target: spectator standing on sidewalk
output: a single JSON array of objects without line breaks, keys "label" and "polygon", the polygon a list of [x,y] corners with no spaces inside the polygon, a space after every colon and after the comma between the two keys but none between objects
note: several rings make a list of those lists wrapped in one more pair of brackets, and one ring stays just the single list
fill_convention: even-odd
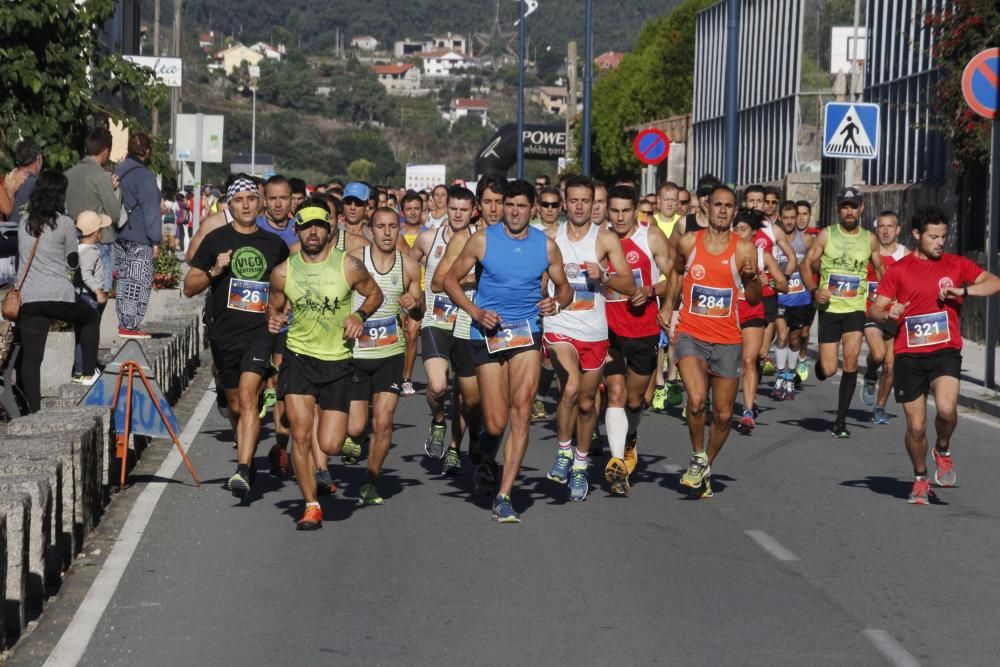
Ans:
[{"label": "spectator standing on sidewalk", "polygon": [[31,194],[36,184],[38,175],[42,169],[43,161],[41,150],[33,140],[26,139],[19,142],[15,149],[15,158],[16,170],[23,177],[23,181],[14,193],[13,209],[11,213],[11,218],[17,220],[26,208]]},{"label": "spectator standing on sidewalk", "polygon": [[[78,244],[78,269],[73,276],[78,301],[83,301],[96,313],[98,331],[101,319],[109,295],[103,290],[106,274],[110,269],[102,261],[99,245],[99,240],[102,229],[111,225],[111,218],[105,214],[99,215],[91,211],[84,211],[77,217],[76,225],[80,238]],[[75,327],[77,341],[74,358],[73,382],[91,386],[101,374],[95,371],[92,375],[83,375],[83,357],[91,353],[96,360],[99,337],[93,337],[86,342],[94,346],[94,350],[84,350],[81,333],[81,328],[79,324]]]},{"label": "spectator standing on sidewalk", "polygon": [[118,165],[116,172],[128,220],[120,230],[115,246],[114,265],[117,278],[116,291],[116,307],[119,323],[119,336],[126,338],[149,338],[149,334],[140,329],[148,305],[154,276],[153,262],[158,254],[163,235],[160,210],[161,194],[154,173],[147,167],[152,154],[150,137],[146,134],[138,133],[131,136],[128,143],[128,156]]},{"label": "spectator standing on sidewalk", "polygon": [[[116,230],[123,212],[117,177],[110,174],[104,168],[110,158],[113,137],[107,127],[100,126],[94,128],[89,132],[84,145],[86,156],[66,172],[68,183],[65,202],[67,215],[74,220],[81,212],[88,210],[107,215],[112,219],[113,225],[102,229],[100,244],[103,262],[109,267],[113,266],[113,247],[116,237]],[[113,285],[111,271],[107,271],[104,287],[104,291],[110,293]]]}]

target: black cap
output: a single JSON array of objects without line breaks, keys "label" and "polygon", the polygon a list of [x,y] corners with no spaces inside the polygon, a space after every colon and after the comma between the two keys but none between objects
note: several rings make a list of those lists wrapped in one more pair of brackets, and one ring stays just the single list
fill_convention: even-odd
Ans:
[{"label": "black cap", "polygon": [[838,192],[837,199],[837,204],[847,203],[859,205],[863,202],[863,195],[857,188],[851,187],[845,187]]}]

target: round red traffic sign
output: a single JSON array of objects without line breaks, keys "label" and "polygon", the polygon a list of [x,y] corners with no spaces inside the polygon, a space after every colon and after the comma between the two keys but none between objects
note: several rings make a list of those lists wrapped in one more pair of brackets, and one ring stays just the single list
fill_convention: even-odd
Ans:
[{"label": "round red traffic sign", "polygon": [[649,128],[639,132],[634,142],[634,153],[639,161],[647,165],[657,165],[663,162],[669,154],[670,142],[669,138],[663,131],[653,128]]},{"label": "round red traffic sign", "polygon": [[965,100],[971,109],[979,115],[989,119],[995,118],[998,102],[998,70],[1000,70],[1000,48],[991,48],[983,51],[972,58],[965,68],[962,78],[962,89]]}]

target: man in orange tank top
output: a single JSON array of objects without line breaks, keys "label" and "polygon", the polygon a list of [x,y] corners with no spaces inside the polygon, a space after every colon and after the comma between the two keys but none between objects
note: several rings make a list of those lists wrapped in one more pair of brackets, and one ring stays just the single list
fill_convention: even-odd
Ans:
[{"label": "man in orange tank top", "polygon": [[[668,328],[674,302],[683,297],[675,344],[678,367],[688,396],[687,417],[693,452],[687,471],[681,477],[681,484],[692,489],[696,496],[706,498],[712,495],[710,480],[711,467],[730,433],[733,405],[738,390],[742,340],[737,315],[737,294],[742,284],[748,304],[757,305],[762,297],[762,287],[756,267],[757,253],[754,245],[735,236],[730,229],[736,212],[736,194],[727,186],[717,186],[709,196],[709,227],[701,231],[687,233],[679,240],[673,270],[670,275],[668,293],[658,318],[662,328]],[[710,383],[713,396],[713,417],[706,450],[705,440],[706,398]]]}]

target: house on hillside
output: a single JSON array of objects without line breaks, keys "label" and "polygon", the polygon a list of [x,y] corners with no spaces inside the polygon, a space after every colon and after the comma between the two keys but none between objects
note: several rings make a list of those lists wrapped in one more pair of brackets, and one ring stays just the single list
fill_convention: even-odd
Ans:
[{"label": "house on hillside", "polygon": [[423,63],[423,71],[425,76],[440,77],[456,75],[473,65],[473,61],[463,54],[450,50],[436,50],[417,54]]},{"label": "house on hillside", "polygon": [[258,42],[250,47],[265,57],[273,60],[280,61],[286,53],[286,48],[284,45],[280,45],[276,48],[265,42]]},{"label": "house on hillside", "polygon": [[356,48],[365,51],[372,51],[376,50],[379,44],[378,40],[372,36],[368,35],[353,36],[350,43],[352,48]]},{"label": "house on hillside", "polygon": [[623,52],[608,51],[596,57],[594,61],[594,65],[598,71],[607,71],[616,69],[626,54]]},{"label": "house on hillside", "polygon": [[406,96],[418,96],[425,92],[420,89],[421,79],[421,74],[418,68],[412,64],[406,63],[397,63],[385,65],[375,65],[374,70],[378,79],[389,95]]},{"label": "house on hillside", "polygon": [[213,30],[212,31],[204,32],[198,35],[198,42],[199,48],[205,49],[207,47],[213,47],[215,43],[216,36]]},{"label": "house on hillside", "polygon": [[[569,107],[567,87],[545,86],[530,88],[530,99],[548,112],[555,115],[565,116]],[[574,114],[576,109],[578,105],[574,105]]]},{"label": "house on hillside", "polygon": [[489,105],[488,101],[484,99],[466,98],[454,98],[450,101],[449,108],[449,112],[444,116],[451,124],[459,119],[468,116],[476,117],[480,119],[482,125],[486,126],[488,119],[488,111]]},{"label": "house on hillside", "polygon": [[467,54],[467,42],[465,37],[448,32],[446,35],[434,35],[427,43],[425,50],[429,51],[442,50],[448,50],[453,51],[459,54]]},{"label": "house on hillside", "polygon": [[232,74],[238,70],[244,61],[251,65],[258,65],[265,56],[260,52],[240,43],[236,43],[231,46],[220,51],[215,54],[215,64],[208,67],[212,69],[221,69],[224,73],[228,75]]},{"label": "house on hillside", "polygon": [[404,58],[413,56],[426,50],[426,43],[422,41],[407,39],[394,41],[394,56],[397,58]]}]

